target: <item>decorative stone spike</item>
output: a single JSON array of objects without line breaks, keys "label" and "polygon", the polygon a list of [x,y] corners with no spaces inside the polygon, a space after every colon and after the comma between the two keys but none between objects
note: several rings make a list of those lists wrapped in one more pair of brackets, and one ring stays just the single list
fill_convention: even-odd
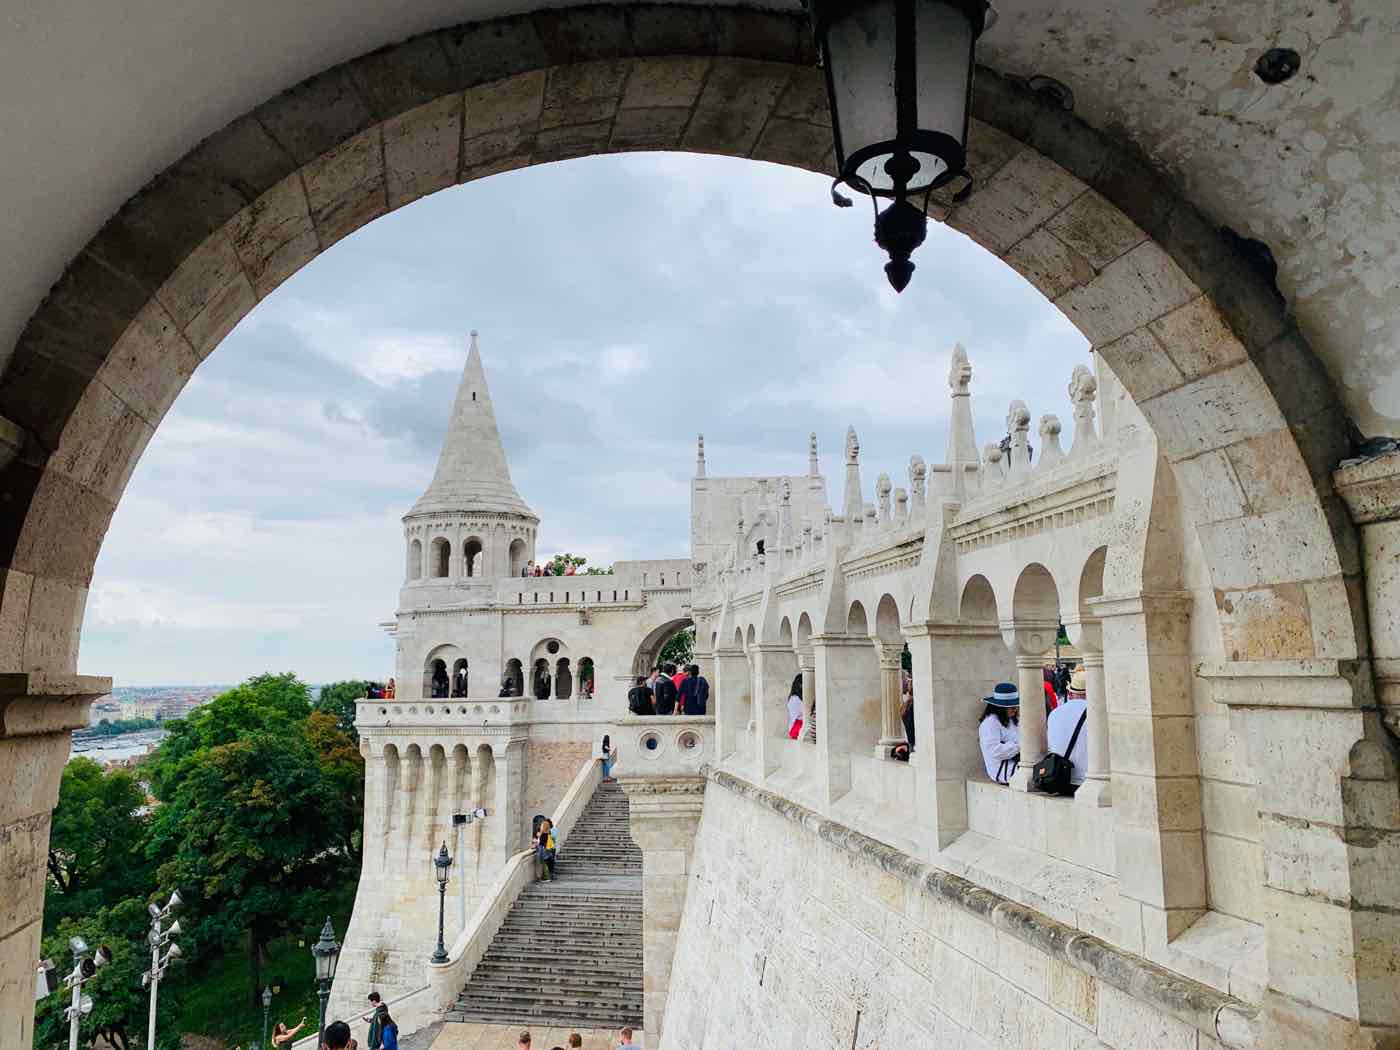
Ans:
[{"label": "decorative stone spike", "polygon": [[908,471],[908,477],[911,496],[911,512],[917,517],[921,516],[925,510],[926,498],[926,483],[927,469],[924,459],[916,453],[910,456]]},{"label": "decorative stone spike", "polygon": [[1041,417],[1038,428],[1041,452],[1035,468],[1039,471],[1050,470],[1067,458],[1060,444],[1061,423],[1057,415],[1046,414]]},{"label": "decorative stone spike", "polygon": [[894,490],[895,512],[895,522],[901,526],[907,523],[909,519],[909,497],[905,488],[899,487]]},{"label": "decorative stone spike", "polygon": [[882,473],[877,477],[876,490],[877,504],[878,508],[877,515],[877,523],[882,526],[888,526],[892,520],[891,496],[892,490],[892,483],[887,473]]},{"label": "decorative stone spike", "polygon": [[819,467],[817,437],[816,432],[809,433],[809,477],[814,478],[818,477],[820,473]]},{"label": "decorative stone spike", "polygon": [[982,467],[980,473],[981,490],[985,492],[1000,487],[1004,480],[1005,474],[1002,451],[1000,445],[996,443],[989,443],[984,447]]},{"label": "decorative stone spike", "polygon": [[1095,420],[1096,414],[1094,403],[1098,390],[1098,380],[1088,368],[1078,364],[1073,371],[1068,390],[1073,407],[1075,425],[1070,457],[1077,458],[1088,453],[1099,441]]},{"label": "decorative stone spike", "polygon": [[1028,474],[1031,466],[1031,452],[1028,436],[1030,420],[1030,413],[1025,403],[1020,400],[1012,400],[1006,418],[1007,431],[1010,436],[1010,451],[1007,475],[1015,480]]},{"label": "decorative stone spike", "polygon": [[845,454],[845,478],[842,513],[845,519],[849,536],[854,539],[860,526],[864,506],[859,467],[859,441],[854,428],[850,427],[847,432]]},{"label": "decorative stone spike", "polygon": [[697,458],[695,478],[706,478],[706,467],[703,433],[698,435],[697,440]]}]

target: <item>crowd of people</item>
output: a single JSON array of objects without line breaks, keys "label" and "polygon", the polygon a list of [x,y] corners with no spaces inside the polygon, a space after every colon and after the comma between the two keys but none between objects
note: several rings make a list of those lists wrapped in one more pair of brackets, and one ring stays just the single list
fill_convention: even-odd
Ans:
[{"label": "crowd of people", "polygon": [[389,678],[387,683],[369,682],[365,683],[367,699],[394,699],[396,695],[396,684],[394,678]]},{"label": "crowd of people", "polygon": [[[1042,772],[1042,760],[1037,760],[1031,786],[1054,793],[1072,795],[1084,781],[1088,762],[1088,738],[1084,731],[1087,722],[1086,681],[1084,668],[1078,667],[1071,670],[1058,668],[1046,672],[1045,690],[1047,754],[1067,761],[1069,768],[1063,775],[1064,783],[1036,783],[1048,779]],[[1004,682],[996,685],[991,695],[983,698],[984,709],[979,724],[979,741],[987,776],[996,783],[1009,784],[1021,763],[1019,716],[1022,699],[1016,685]]]},{"label": "crowd of people", "polygon": [[537,564],[532,558],[521,570],[520,574],[521,578],[559,576],[574,576],[578,574],[576,562],[548,561]]},{"label": "crowd of people", "polygon": [[628,708],[630,713],[637,716],[672,715],[702,716],[706,714],[710,692],[709,682],[702,676],[698,664],[691,664],[680,670],[675,663],[667,663],[656,668],[647,676],[638,676],[628,695]]}]

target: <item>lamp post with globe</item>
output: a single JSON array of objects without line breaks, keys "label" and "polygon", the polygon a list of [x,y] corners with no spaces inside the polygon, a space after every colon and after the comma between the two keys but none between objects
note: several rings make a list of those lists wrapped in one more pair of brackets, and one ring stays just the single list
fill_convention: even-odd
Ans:
[{"label": "lamp post with globe", "polygon": [[336,940],[331,918],[327,916],[319,939],[311,948],[315,963],[319,1002],[318,1047],[323,1046],[327,1009],[331,986],[334,979],[341,947]]},{"label": "lamp post with globe", "polygon": [[439,892],[439,913],[438,932],[436,948],[431,958],[431,963],[442,965],[449,959],[444,940],[445,892],[453,859],[448,853],[445,840],[433,861]]}]

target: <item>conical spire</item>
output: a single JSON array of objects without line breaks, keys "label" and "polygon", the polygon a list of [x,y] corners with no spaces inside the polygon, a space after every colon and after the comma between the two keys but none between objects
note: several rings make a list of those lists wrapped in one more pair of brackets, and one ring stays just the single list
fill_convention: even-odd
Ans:
[{"label": "conical spire", "polygon": [[440,511],[473,510],[512,513],[535,517],[514,486],[496,421],[477,340],[479,334],[472,330],[469,354],[458,388],[452,414],[432,482],[409,513],[416,514]]}]

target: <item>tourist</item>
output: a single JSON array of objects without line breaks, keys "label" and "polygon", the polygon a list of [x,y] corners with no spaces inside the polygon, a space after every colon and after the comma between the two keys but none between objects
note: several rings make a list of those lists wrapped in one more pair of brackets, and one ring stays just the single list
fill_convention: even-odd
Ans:
[{"label": "tourist", "polygon": [[1055,671],[1050,668],[1043,668],[1043,688],[1047,714],[1053,710],[1059,703],[1059,696],[1055,687]]},{"label": "tourist", "polygon": [[1084,730],[1087,717],[1087,704],[1082,694],[1084,683],[1082,670],[1076,670],[1075,675],[1078,679],[1079,695],[1075,695],[1075,677],[1071,678],[1069,698],[1060,703],[1047,719],[1046,738],[1048,751],[1062,756],[1071,762],[1070,786],[1068,790],[1071,795],[1084,780],[1088,757],[1088,734]]},{"label": "tourist", "polygon": [[1020,700],[1016,685],[1009,683],[1000,683],[995,686],[992,695],[984,698],[984,710],[979,725],[979,739],[987,776],[997,783],[1008,785],[1018,766],[1020,756],[1019,725],[1018,721]]},{"label": "tourist", "polygon": [[550,698],[551,692],[551,677],[546,667],[539,670],[536,676],[535,681],[534,695],[537,700],[546,700]]},{"label": "tourist", "polygon": [[279,1022],[275,1025],[271,1040],[273,1048],[279,1048],[290,1045],[294,1040],[297,1034],[306,1024],[306,1020],[304,1016],[295,1027],[289,1029],[285,1023]]},{"label": "tourist", "polygon": [[565,570],[564,575],[568,576],[572,576],[576,575],[576,563],[569,561]]},{"label": "tourist", "polygon": [[633,1040],[633,1029],[630,1027],[624,1027],[619,1034],[617,1045],[617,1050],[642,1050]]},{"label": "tourist", "polygon": [[448,696],[449,681],[444,663],[438,662],[434,669],[431,692],[433,698],[444,698]]},{"label": "tourist", "polygon": [[375,990],[368,994],[368,1000],[371,1004],[370,1011],[362,1016],[362,1020],[369,1021],[367,1042],[369,1050],[381,1050],[382,1044],[382,1018],[387,1012],[387,1007],[382,1003],[380,994]]},{"label": "tourist", "polygon": [[398,1050],[398,1026],[390,1015],[386,1006],[381,1006],[380,1011],[382,1050]]},{"label": "tourist", "polygon": [[889,757],[894,760],[904,762],[908,762],[910,758],[910,749],[908,743],[902,742],[893,746],[890,750]]},{"label": "tourist", "polygon": [[531,558],[521,572],[521,576],[527,578],[535,575],[535,562]]},{"label": "tourist", "polygon": [[691,663],[686,670],[686,676],[680,683],[678,694],[681,704],[681,713],[688,716],[705,716],[709,692],[709,685],[706,679],[701,676],[699,666]]},{"label": "tourist", "polygon": [[326,1026],[324,1034],[324,1050],[347,1050],[352,1042],[350,1028],[346,1022],[337,1020]]},{"label": "tourist", "polygon": [[788,721],[787,734],[790,739],[799,739],[802,731],[804,708],[802,696],[802,676],[800,672],[794,676],[787,702]]},{"label": "tourist", "polygon": [[673,663],[669,663],[665,665],[665,673],[670,677],[678,692],[687,672],[683,669],[679,669],[677,665]]},{"label": "tourist", "polygon": [[913,708],[912,676],[907,672],[902,672],[900,717],[904,730],[908,747],[905,760],[907,760],[907,752],[912,752],[915,747],[915,728]]},{"label": "tourist", "polygon": [[674,671],[674,665],[668,665],[656,677],[653,684],[655,714],[660,715],[671,715],[675,713],[678,694],[677,688],[669,674]]},{"label": "tourist", "polygon": [[603,762],[603,783],[609,783],[614,782],[611,773],[612,769],[617,761],[618,751],[611,744],[609,734],[604,734],[601,747]]},{"label": "tourist", "polygon": [[454,679],[452,694],[453,697],[466,697],[468,694],[468,672],[466,666],[461,666],[456,669]]},{"label": "tourist", "polygon": [[569,1050],[581,1050],[583,1044],[582,1037],[580,1033],[575,1032],[570,1034],[567,1041]]},{"label": "tourist", "polygon": [[552,821],[546,817],[540,824],[534,843],[534,847],[537,859],[544,865],[545,871],[540,881],[553,881],[556,861],[556,839],[554,834]]},{"label": "tourist", "polygon": [[1086,687],[1087,683],[1085,670],[1081,667],[1077,667],[1068,675],[1065,693],[1066,699],[1084,699],[1086,695]]},{"label": "tourist", "polygon": [[384,692],[384,699],[395,699],[396,695],[396,686],[395,679],[391,677],[388,682]]},{"label": "tourist", "polygon": [[645,677],[638,676],[633,687],[628,691],[628,708],[630,713],[636,716],[647,717],[655,714],[651,688],[647,685]]},{"label": "tourist", "polygon": [[517,1046],[526,1050],[531,1047],[532,1042],[530,1031],[521,1031],[517,1041]]}]

